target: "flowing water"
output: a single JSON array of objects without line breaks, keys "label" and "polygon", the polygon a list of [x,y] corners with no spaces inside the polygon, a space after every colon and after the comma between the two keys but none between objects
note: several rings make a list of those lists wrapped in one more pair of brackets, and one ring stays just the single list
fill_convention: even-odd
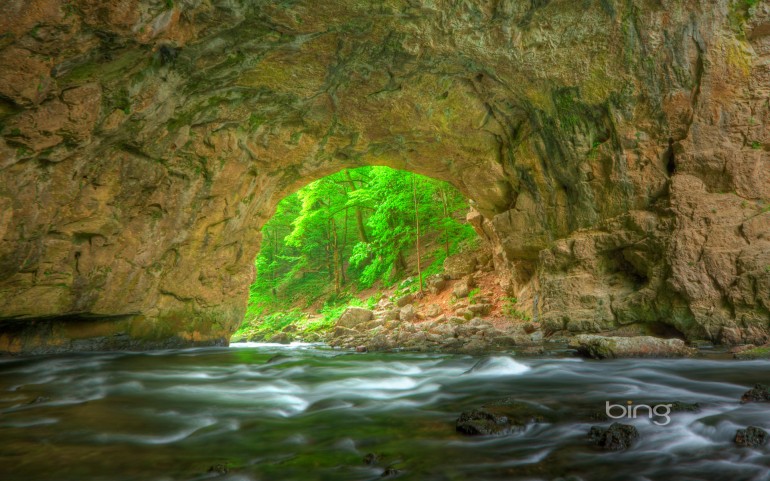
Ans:
[{"label": "flowing water", "polygon": [[[770,430],[770,404],[738,404],[737,399],[754,383],[770,380],[770,363],[702,360],[630,360],[595,362],[567,358],[515,359],[501,355],[487,358],[430,354],[354,354],[308,345],[278,346],[265,344],[152,353],[97,353],[0,361],[0,480],[271,480],[377,480],[389,468],[401,480],[546,480],[561,479],[606,480],[770,480],[770,446],[761,449],[739,448],[733,444],[736,429],[752,424]],[[592,424],[610,424],[585,420],[585,410],[604,412],[608,400],[700,402],[701,412],[672,414],[670,424],[660,427],[645,415],[629,421],[639,429],[641,440],[626,452],[601,452],[587,445],[586,434]],[[460,412],[508,395],[568,414],[560,422],[533,425],[523,432],[503,437],[465,437],[455,433],[454,422]],[[370,466],[361,461],[369,453],[377,453],[382,460]]]}]

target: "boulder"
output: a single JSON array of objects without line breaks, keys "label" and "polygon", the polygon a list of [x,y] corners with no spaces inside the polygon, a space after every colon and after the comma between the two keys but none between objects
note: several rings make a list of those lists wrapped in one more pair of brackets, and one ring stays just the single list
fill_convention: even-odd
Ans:
[{"label": "boulder", "polygon": [[452,279],[459,279],[474,272],[477,266],[477,260],[475,254],[473,253],[464,252],[447,257],[444,261],[443,265],[445,273]]},{"label": "boulder", "polygon": [[440,274],[434,274],[436,275],[429,276],[426,280],[426,287],[428,291],[432,294],[437,294],[441,292],[447,287],[448,283],[448,275]]},{"label": "boulder", "polygon": [[403,307],[413,302],[414,298],[414,295],[410,293],[403,296],[396,300],[396,305],[399,307]]},{"label": "boulder", "polygon": [[476,316],[484,316],[489,314],[492,310],[493,305],[486,303],[478,303],[476,304],[472,304],[468,306],[468,310],[469,310]]},{"label": "boulder", "polygon": [[758,427],[750,426],[745,429],[738,429],[734,441],[736,445],[743,447],[759,447],[767,444],[769,435],[768,432]]},{"label": "boulder", "polygon": [[455,311],[455,314],[459,317],[461,317],[467,320],[473,319],[474,315],[474,314],[470,309],[466,308],[460,308]]},{"label": "boulder", "polygon": [[463,298],[467,297],[470,290],[466,282],[463,281],[456,283],[452,291],[452,295],[459,299],[459,298]]},{"label": "boulder", "polygon": [[399,320],[406,322],[411,322],[415,319],[416,315],[415,310],[413,305],[407,304],[401,308],[399,315]]},{"label": "boulder", "polygon": [[284,332],[280,332],[271,336],[266,342],[272,343],[289,344],[291,341],[291,336]]},{"label": "boulder", "polygon": [[591,427],[588,436],[589,442],[604,450],[613,451],[625,450],[630,448],[639,438],[639,434],[636,428],[632,425],[617,423],[613,423],[609,428],[605,428],[598,426]]},{"label": "boulder", "polygon": [[207,471],[209,473],[220,475],[225,475],[229,473],[229,467],[225,464],[217,464],[209,467]]},{"label": "boulder", "polygon": [[354,306],[350,306],[342,314],[336,324],[338,326],[352,328],[362,323],[370,321],[373,317],[373,311],[365,308]]},{"label": "boulder", "polygon": [[770,402],[770,388],[766,385],[760,384],[756,384],[754,387],[742,395],[740,402],[743,404],[753,402]]},{"label": "boulder", "polygon": [[479,435],[504,435],[524,430],[528,424],[545,422],[553,419],[553,414],[544,408],[532,403],[508,398],[484,405],[482,407],[461,413],[456,422],[456,431],[462,434],[474,436]]},{"label": "boulder", "polygon": [[444,312],[438,304],[430,304],[426,310],[425,315],[430,318],[435,318],[439,316]]},{"label": "boulder", "polygon": [[363,458],[363,463],[367,465],[374,465],[379,463],[381,459],[381,455],[374,453],[367,453]]},{"label": "boulder", "polygon": [[377,317],[380,317],[383,321],[387,321],[398,320],[399,318],[400,309],[392,308],[377,314]]},{"label": "boulder", "polygon": [[350,328],[345,327],[341,326],[336,326],[332,331],[332,337],[337,338],[356,336],[360,333]]},{"label": "boulder", "polygon": [[570,340],[569,347],[576,349],[580,355],[591,358],[598,359],[627,358],[644,358],[648,357],[657,358],[689,357],[695,354],[696,350],[687,346],[681,339],[665,339],[648,336],[622,337],[607,337],[596,335],[577,335]]}]

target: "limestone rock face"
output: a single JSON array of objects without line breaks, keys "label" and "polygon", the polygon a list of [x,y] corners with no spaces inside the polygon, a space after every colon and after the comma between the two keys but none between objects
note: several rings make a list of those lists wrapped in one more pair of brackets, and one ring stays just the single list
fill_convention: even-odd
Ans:
[{"label": "limestone rock face", "polygon": [[472,200],[471,222],[491,249],[493,264],[521,309],[550,331],[596,332],[660,322],[692,339],[763,345],[770,337],[770,89],[770,5],[726,0],[598,1],[363,2],[354,0],[275,2],[265,0],[177,1],[9,0],[0,22],[0,351],[19,352],[226,343],[244,313],[262,226],[287,192],[345,167],[389,165],[449,181]]}]

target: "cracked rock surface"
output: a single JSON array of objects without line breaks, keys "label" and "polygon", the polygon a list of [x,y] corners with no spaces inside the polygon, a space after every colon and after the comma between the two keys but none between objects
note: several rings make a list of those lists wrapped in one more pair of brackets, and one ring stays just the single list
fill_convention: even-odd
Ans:
[{"label": "cracked rock surface", "polygon": [[449,181],[473,201],[469,220],[493,250],[495,270],[524,311],[549,332],[593,333],[660,325],[685,338],[727,344],[765,344],[770,335],[770,4],[719,0],[568,0],[410,1],[123,0],[115,3],[90,0],[7,0],[0,18],[0,351],[23,352],[224,344],[243,317],[262,225],[286,194],[313,180],[348,166],[389,165]]}]

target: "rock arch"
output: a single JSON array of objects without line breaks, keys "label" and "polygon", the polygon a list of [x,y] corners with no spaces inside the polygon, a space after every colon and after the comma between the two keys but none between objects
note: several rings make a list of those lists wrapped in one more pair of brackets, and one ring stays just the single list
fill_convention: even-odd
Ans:
[{"label": "rock arch", "polygon": [[690,337],[731,343],[767,339],[770,316],[769,221],[770,171],[766,64],[770,13],[766,3],[751,8],[725,0],[550,2],[326,2],[176,1],[128,0],[121,2],[35,0],[12,2],[0,26],[0,123],[0,350],[15,352],[224,343],[241,318],[262,225],[283,195],[311,180],[348,166],[389,165],[450,181],[475,202],[474,225],[492,245],[501,277],[548,330],[600,331],[663,321]]}]

